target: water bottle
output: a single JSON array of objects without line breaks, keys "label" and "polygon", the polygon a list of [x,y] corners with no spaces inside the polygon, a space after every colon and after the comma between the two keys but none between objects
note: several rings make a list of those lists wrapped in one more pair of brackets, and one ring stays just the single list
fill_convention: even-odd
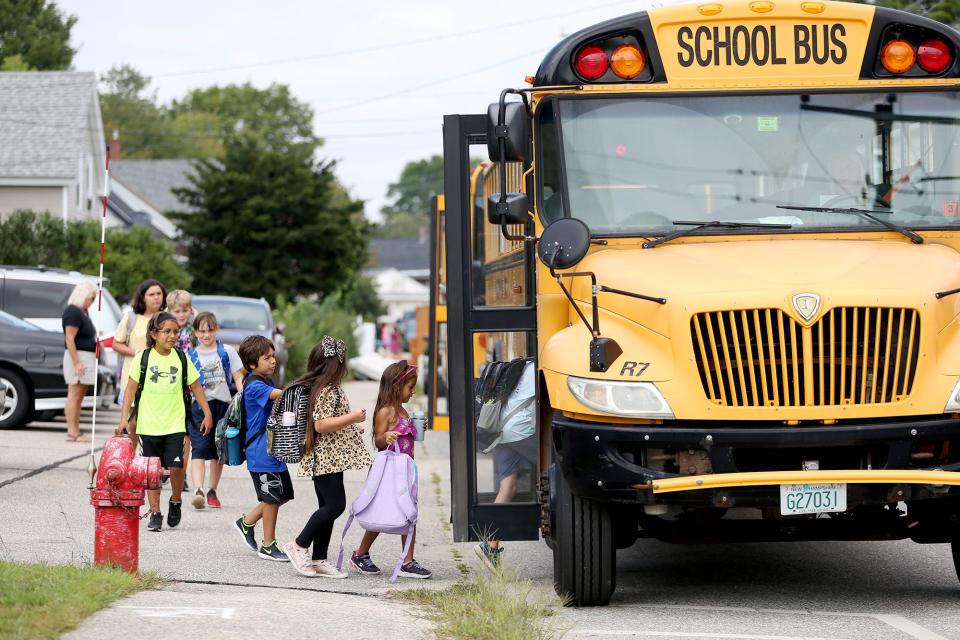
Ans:
[{"label": "water bottle", "polygon": [[414,438],[417,441],[423,441],[425,436],[425,414],[421,411],[417,410],[412,412],[411,417],[413,424],[416,429],[416,434]]},{"label": "water bottle", "polygon": [[291,411],[285,411],[282,415],[282,425],[285,427],[291,427],[295,426],[296,422],[296,417],[295,412]]},{"label": "water bottle", "polygon": [[240,429],[232,427],[226,429],[225,434],[227,441],[227,465],[234,466],[242,464],[242,456],[240,436]]}]

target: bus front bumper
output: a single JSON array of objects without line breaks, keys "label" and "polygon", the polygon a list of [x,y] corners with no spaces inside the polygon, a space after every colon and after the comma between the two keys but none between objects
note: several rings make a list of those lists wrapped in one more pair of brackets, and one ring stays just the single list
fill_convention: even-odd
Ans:
[{"label": "bus front bumper", "polygon": [[[781,484],[843,483],[849,485],[848,507],[871,504],[887,504],[910,499],[934,499],[960,496],[960,419],[936,416],[883,422],[836,425],[794,426],[693,422],[676,425],[620,425],[582,422],[562,417],[553,418],[553,436],[559,469],[575,494],[615,502],[701,506],[730,506],[777,507]],[[679,454],[696,463],[687,468],[676,468],[661,461]],[[803,470],[808,461],[816,463],[820,470]]]}]

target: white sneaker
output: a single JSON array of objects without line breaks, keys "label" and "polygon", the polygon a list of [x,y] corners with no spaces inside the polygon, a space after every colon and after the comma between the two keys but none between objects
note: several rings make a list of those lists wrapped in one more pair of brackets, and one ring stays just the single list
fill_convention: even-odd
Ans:
[{"label": "white sneaker", "polygon": [[206,505],[206,500],[204,492],[201,488],[197,488],[194,495],[192,499],[192,504],[195,509],[200,510],[204,509]]},{"label": "white sneaker", "polygon": [[315,576],[328,578],[343,579],[348,577],[348,573],[338,570],[335,565],[326,560],[315,560],[311,563],[315,571]]},{"label": "white sneaker", "polygon": [[283,549],[295,570],[302,575],[306,577],[318,577],[309,557],[309,551],[298,546],[295,541],[291,541],[283,545]]}]

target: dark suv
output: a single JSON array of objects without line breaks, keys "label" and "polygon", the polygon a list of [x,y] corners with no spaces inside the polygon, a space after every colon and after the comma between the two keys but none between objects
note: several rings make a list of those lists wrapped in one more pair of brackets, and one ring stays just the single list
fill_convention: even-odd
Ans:
[{"label": "dark suv", "polygon": [[287,360],[287,353],[282,325],[278,326],[274,319],[270,305],[262,298],[258,299],[242,297],[209,295],[199,295],[193,297],[193,306],[198,312],[205,311],[212,312],[218,320],[220,337],[224,343],[237,347],[244,337],[256,334],[264,336],[272,340],[276,350],[277,367],[274,377],[276,383],[281,386],[285,380],[285,368]]}]

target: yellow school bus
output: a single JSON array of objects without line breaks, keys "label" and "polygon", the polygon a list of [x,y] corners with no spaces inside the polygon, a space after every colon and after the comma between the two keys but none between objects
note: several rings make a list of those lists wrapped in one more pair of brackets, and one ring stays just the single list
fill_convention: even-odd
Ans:
[{"label": "yellow school bus", "polygon": [[[445,275],[454,538],[543,539],[553,548],[556,589],[578,605],[608,604],[616,585],[616,552],[644,536],[675,542],[912,539],[920,543],[949,543],[960,554],[960,276],[960,35],[950,27],[909,13],[843,2],[760,0],[680,5],[627,15],[577,32],[554,46],[524,88],[505,90],[485,114],[445,116]],[[492,164],[471,164],[481,148]]]}]

